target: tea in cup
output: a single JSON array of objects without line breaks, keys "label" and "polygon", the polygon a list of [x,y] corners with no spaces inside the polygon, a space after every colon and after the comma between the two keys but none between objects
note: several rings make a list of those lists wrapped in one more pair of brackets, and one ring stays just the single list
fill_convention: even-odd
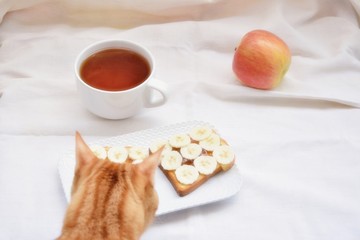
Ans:
[{"label": "tea in cup", "polygon": [[130,41],[122,40],[105,40],[91,45],[84,49],[78,56],[75,62],[75,71],[78,91],[86,108],[91,112],[101,117],[109,119],[122,119],[130,117],[136,114],[143,108],[156,107],[164,104],[167,99],[167,95],[166,84],[154,77],[155,67],[155,62],[153,57],[149,50],[138,44]]}]

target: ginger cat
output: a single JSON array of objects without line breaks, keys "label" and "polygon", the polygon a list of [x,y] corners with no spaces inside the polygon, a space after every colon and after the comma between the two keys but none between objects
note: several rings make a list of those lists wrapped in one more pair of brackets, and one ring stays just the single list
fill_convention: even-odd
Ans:
[{"label": "ginger cat", "polygon": [[108,160],[101,160],[96,157],[84,141],[78,131],[76,134],[76,164],[71,196],[71,200],[67,210],[61,235],[57,240],[90,240],[94,239],[99,240],[103,239],[114,240],[132,240],[139,239],[146,228],[152,221],[158,206],[158,196],[154,188],[154,173],[160,162],[160,156],[162,149],[151,155],[141,163],[137,164],[126,163],[122,164],[112,162]]}]

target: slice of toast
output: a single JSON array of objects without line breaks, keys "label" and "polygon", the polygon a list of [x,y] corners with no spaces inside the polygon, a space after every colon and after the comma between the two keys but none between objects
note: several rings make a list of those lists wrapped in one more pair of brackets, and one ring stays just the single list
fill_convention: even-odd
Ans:
[{"label": "slice of toast", "polygon": [[[219,173],[228,171],[234,165],[235,159],[235,155],[233,154],[230,160],[229,157],[225,163],[216,161],[216,166],[214,165],[211,171],[204,173],[199,172],[195,180],[191,183],[187,182],[186,183],[182,182],[179,176],[177,176],[177,170],[179,166],[178,164],[176,169],[166,169],[162,161],[159,167],[164,174],[170,182],[173,187],[179,196],[183,197],[189,194],[198,188],[202,185],[208,180],[219,174]],[[197,158],[203,156],[207,156],[215,158],[213,155],[214,151],[205,146],[208,149],[201,148],[201,152],[199,156],[194,159],[187,159],[184,155],[180,147],[175,144],[177,146],[171,146],[171,139],[168,142],[169,145],[165,147],[164,153],[166,151],[175,151],[179,153],[182,157],[180,166],[186,165],[192,166],[191,168],[195,167],[195,163]],[[215,130],[211,129],[212,134],[219,136],[218,146],[225,146],[230,147],[226,141],[218,135]],[[192,138],[192,133],[186,133],[190,138],[190,144],[199,144],[206,139],[199,140]],[[151,148],[150,149],[155,152],[156,148]]]}]

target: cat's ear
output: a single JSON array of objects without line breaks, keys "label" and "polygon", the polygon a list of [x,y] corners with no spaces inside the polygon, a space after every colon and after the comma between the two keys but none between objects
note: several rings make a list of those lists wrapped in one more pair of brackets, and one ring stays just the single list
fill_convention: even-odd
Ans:
[{"label": "cat's ear", "polygon": [[162,147],[154,153],[150,154],[144,161],[137,165],[140,172],[146,176],[153,182],[155,171],[159,165],[161,161],[161,159],[160,157],[164,147]]},{"label": "cat's ear", "polygon": [[94,161],[95,157],[94,153],[91,150],[85,142],[79,132],[76,132],[75,142],[76,148],[76,169],[82,168],[84,166],[88,164],[93,161]]}]

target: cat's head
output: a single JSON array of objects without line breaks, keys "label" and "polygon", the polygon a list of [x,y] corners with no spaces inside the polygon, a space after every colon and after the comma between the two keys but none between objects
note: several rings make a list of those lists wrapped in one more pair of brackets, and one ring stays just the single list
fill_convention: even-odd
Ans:
[{"label": "cat's head", "polygon": [[[106,230],[108,235],[112,231],[121,233],[125,230],[141,234],[152,220],[158,206],[158,197],[154,187],[154,174],[160,162],[160,158],[161,150],[151,155],[141,163],[137,164],[125,163],[115,163],[108,160],[101,160],[97,158],[84,141],[78,132],[76,135],[76,163],[75,172],[72,189],[71,201],[65,223],[70,227],[80,223],[90,229],[98,228],[102,231]],[[99,228],[99,225],[106,225]]]}]

